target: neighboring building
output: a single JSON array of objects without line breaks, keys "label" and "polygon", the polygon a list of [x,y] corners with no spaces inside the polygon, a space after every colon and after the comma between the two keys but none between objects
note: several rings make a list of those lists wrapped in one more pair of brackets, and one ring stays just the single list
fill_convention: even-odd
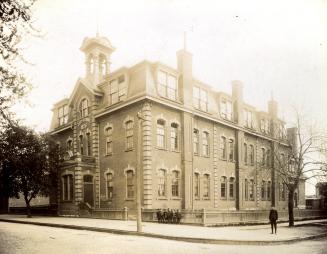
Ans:
[{"label": "neighboring building", "polygon": [[326,197],[320,193],[322,193],[322,188],[326,188],[327,184],[327,182],[320,182],[316,184],[315,189],[316,193],[315,195],[307,196],[306,199],[306,207],[309,209],[327,209],[327,197]]},{"label": "neighboring building", "polygon": [[[232,95],[214,91],[210,86],[194,78],[192,71],[192,54],[183,49],[177,52],[177,70],[159,62],[143,61],[129,68],[123,67],[110,73],[110,55],[115,49],[105,37],[97,37],[84,39],[81,49],[85,54],[86,73],[84,78],[79,78],[70,97],[62,100],[54,105],[51,132],[62,149],[67,151],[59,174],[58,202],[60,214],[76,214],[82,203],[92,209],[123,208],[135,209],[136,179],[135,175],[138,171],[141,175],[142,205],[144,209],[167,208],[193,210],[204,208],[210,210],[264,210],[273,205],[281,209],[287,209],[287,190],[273,169],[277,165],[273,155],[274,151],[287,158],[290,147],[287,138],[292,138],[295,132],[291,130],[286,133],[283,121],[278,118],[277,104],[274,100],[268,101],[268,112],[256,111],[254,107],[243,101],[243,84],[238,81],[232,81]],[[296,206],[305,206],[303,180],[296,193]]]}]

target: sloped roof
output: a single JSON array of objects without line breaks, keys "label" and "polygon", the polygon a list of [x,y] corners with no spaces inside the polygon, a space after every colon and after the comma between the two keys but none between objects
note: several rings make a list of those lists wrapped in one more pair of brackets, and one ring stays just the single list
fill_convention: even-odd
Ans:
[{"label": "sloped roof", "polygon": [[84,51],[88,49],[87,48],[93,44],[97,44],[104,47],[109,49],[113,51],[115,49],[112,45],[110,41],[105,37],[97,35],[96,37],[87,37],[83,40],[82,47],[81,45],[80,50]]},{"label": "sloped roof", "polygon": [[84,78],[79,78],[76,83],[73,91],[69,98],[69,100],[68,104],[70,104],[72,101],[80,86],[82,85],[93,94],[98,96],[102,96],[103,94],[103,92],[96,86],[91,83],[91,82]]}]

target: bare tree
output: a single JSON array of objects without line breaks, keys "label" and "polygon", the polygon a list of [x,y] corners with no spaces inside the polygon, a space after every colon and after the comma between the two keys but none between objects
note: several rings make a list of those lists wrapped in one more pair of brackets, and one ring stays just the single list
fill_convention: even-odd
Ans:
[{"label": "bare tree", "polygon": [[275,166],[275,172],[277,173],[278,177],[287,188],[288,192],[288,202],[289,226],[294,226],[294,195],[299,186],[300,181],[314,177],[317,178],[326,177],[327,173],[326,166],[326,152],[327,136],[323,131],[319,130],[302,116],[297,110],[295,115],[296,121],[296,127],[288,129],[288,133],[287,134],[290,148],[285,150],[286,152],[282,153],[279,144],[273,152],[274,159],[276,163]]},{"label": "bare tree", "polygon": [[21,41],[29,35],[35,36],[39,36],[40,33],[33,27],[32,12],[32,7],[35,1],[36,0],[1,0],[0,3],[0,123],[10,120],[11,116],[9,110],[11,105],[23,96],[30,90],[31,86],[23,72],[19,69],[20,63],[27,62],[23,57],[21,45]]}]

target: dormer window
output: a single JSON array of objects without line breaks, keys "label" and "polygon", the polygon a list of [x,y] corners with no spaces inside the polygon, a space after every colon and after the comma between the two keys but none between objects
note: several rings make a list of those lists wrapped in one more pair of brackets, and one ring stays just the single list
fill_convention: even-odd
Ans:
[{"label": "dormer window", "polygon": [[220,114],[223,119],[230,120],[231,122],[232,118],[232,102],[228,100],[224,99],[222,99],[220,103]]},{"label": "dormer window", "polygon": [[193,88],[193,104],[196,109],[199,109],[203,111],[208,111],[208,96],[207,91],[195,86]]},{"label": "dormer window", "polygon": [[252,111],[248,110],[249,109],[244,109],[243,113],[244,115],[244,123],[245,127],[252,128],[253,128],[253,115]]},{"label": "dormer window", "polygon": [[167,98],[171,100],[176,100],[177,98],[177,78],[174,76],[166,72],[160,70],[158,73],[158,91],[159,95]]},{"label": "dormer window", "polygon": [[261,132],[268,134],[269,132],[269,120],[265,118],[263,118],[262,120],[261,118],[260,125]]},{"label": "dormer window", "polygon": [[116,79],[110,81],[109,90],[109,105],[112,105],[117,103],[126,99],[127,90],[127,86],[125,80],[125,75],[121,75]]},{"label": "dormer window", "polygon": [[58,116],[59,126],[66,124],[68,121],[68,106],[66,105],[63,106],[58,109]]},{"label": "dormer window", "polygon": [[88,111],[88,100],[84,98],[81,102],[80,105],[80,114],[82,118],[88,116],[89,112]]}]

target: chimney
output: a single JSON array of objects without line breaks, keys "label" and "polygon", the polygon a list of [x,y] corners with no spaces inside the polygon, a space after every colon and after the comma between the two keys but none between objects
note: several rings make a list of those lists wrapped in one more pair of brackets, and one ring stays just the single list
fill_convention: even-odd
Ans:
[{"label": "chimney", "polygon": [[179,89],[182,101],[184,102],[184,106],[188,108],[192,108],[193,106],[193,100],[191,99],[193,96],[193,85],[192,64],[192,54],[187,51],[186,52],[185,43],[184,45],[184,49],[180,50],[176,53],[177,57],[177,67],[180,74],[181,74],[179,80]]},{"label": "chimney", "polygon": [[233,81],[232,82],[232,90],[233,104],[234,118],[236,122],[240,125],[243,123],[243,84],[241,81],[235,80]]}]

